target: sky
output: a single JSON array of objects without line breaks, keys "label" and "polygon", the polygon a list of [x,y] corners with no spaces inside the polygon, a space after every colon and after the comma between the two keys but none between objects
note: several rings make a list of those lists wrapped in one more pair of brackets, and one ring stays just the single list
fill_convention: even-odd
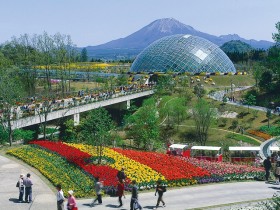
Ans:
[{"label": "sky", "polygon": [[73,41],[78,47],[93,46],[117,39],[126,37],[157,19],[166,18],[173,18],[202,32],[218,36],[220,35],[235,34],[247,39],[265,40],[272,41],[272,33],[276,32],[275,24],[280,20],[280,0],[136,0],[29,0],[0,0],[0,43],[10,40],[12,36],[18,36],[26,33],[31,35],[36,34],[41,34],[45,31],[49,34],[54,34],[58,32],[62,34],[70,35]]}]

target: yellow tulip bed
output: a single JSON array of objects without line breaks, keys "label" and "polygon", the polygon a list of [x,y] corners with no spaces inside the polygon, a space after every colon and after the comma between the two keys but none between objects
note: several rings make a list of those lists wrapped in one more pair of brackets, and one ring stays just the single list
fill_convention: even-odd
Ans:
[{"label": "yellow tulip bed", "polygon": [[[67,69],[84,70],[90,70],[94,71],[95,70],[104,69],[111,66],[115,66],[117,64],[109,63],[111,64],[105,63],[87,62],[83,62],[85,63],[73,63],[65,65],[52,65],[51,68],[60,70],[61,69]],[[35,66],[35,68],[42,69],[46,69],[46,66],[42,65],[43,66]]]},{"label": "yellow tulip bed", "polygon": [[[120,171],[122,167],[125,167],[127,176],[130,180],[134,180],[138,183],[140,184],[141,182],[141,188],[149,188],[159,179],[163,180],[164,181],[166,180],[164,176],[159,173],[148,166],[140,163],[117,152],[109,148],[103,148],[103,155],[107,157],[111,158],[115,160],[114,163],[108,163],[109,166]],[[83,152],[85,152],[93,156],[97,156],[97,152],[96,147],[91,146],[82,144],[68,144],[66,145],[74,147],[76,148]]]},{"label": "yellow tulip bed", "polygon": [[60,156],[37,147],[27,145],[19,148],[11,149],[7,153],[16,157],[24,161],[38,170],[56,186],[57,184],[61,184],[65,192],[71,189],[75,191],[75,196],[78,197],[95,196],[93,188],[94,187],[94,183],[93,179],[78,168],[68,162]]}]

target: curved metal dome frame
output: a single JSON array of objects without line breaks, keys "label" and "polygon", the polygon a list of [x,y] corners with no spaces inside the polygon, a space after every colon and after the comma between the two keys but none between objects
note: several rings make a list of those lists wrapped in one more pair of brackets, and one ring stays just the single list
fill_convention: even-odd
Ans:
[{"label": "curved metal dome frame", "polygon": [[130,71],[135,72],[164,72],[171,71],[180,73],[187,72],[194,74],[203,72],[208,73],[213,73],[217,72],[222,73],[230,73],[228,72],[236,73],[236,70],[233,64],[226,54],[215,44],[205,39],[196,36],[180,34],[179,35],[175,35],[164,37],[154,42],[142,51],[136,58],[131,67]]}]

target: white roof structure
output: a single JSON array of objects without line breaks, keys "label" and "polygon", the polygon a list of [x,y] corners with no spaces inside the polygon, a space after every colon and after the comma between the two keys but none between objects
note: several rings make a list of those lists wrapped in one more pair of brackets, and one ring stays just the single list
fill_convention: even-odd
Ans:
[{"label": "white roof structure", "polygon": [[260,151],[260,147],[229,147],[229,150],[232,151]]},{"label": "white roof structure", "polygon": [[270,150],[273,151],[279,151],[279,147],[270,147]]},{"label": "white roof structure", "polygon": [[185,144],[173,144],[169,146],[169,148],[178,149],[183,149],[189,146]]},{"label": "white roof structure", "polygon": [[209,146],[192,146],[191,149],[194,150],[212,150],[217,151],[221,149],[221,147]]}]

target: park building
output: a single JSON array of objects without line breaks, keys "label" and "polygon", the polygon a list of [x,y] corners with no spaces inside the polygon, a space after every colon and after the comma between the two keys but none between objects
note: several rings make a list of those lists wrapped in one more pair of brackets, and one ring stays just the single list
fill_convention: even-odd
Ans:
[{"label": "park building", "polygon": [[236,70],[232,62],[224,52],[215,44],[203,38],[191,35],[176,34],[178,35],[166,36],[152,43],[137,56],[130,69],[131,72],[144,72],[148,73],[153,72],[170,72],[195,74],[208,73],[216,73],[220,74],[229,73],[235,74]]}]

